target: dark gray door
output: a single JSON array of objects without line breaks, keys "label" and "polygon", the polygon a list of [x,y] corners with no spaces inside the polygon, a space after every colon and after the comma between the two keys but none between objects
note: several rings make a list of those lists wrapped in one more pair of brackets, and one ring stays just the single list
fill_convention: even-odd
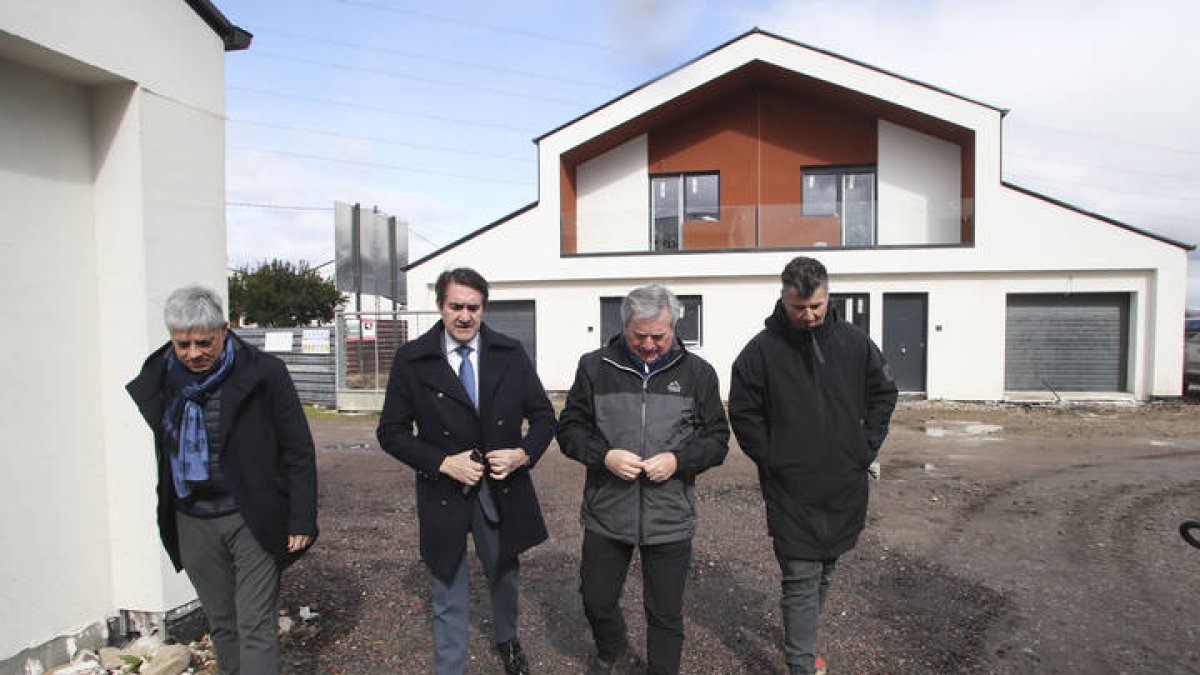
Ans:
[{"label": "dark gray door", "polygon": [[531,300],[526,301],[490,301],[484,313],[484,322],[491,328],[520,341],[531,361],[536,365],[536,326],[535,303]]},{"label": "dark gray door", "polygon": [[883,295],[883,353],[889,364],[897,386],[903,392],[924,392],[926,388],[927,295],[923,293],[888,293]]},{"label": "dark gray door", "polygon": [[1111,392],[1126,391],[1127,385],[1129,295],[1122,293],[1085,293],[1081,294],[1010,294],[1007,301],[1006,331],[1005,389],[1012,391],[1038,391]]}]

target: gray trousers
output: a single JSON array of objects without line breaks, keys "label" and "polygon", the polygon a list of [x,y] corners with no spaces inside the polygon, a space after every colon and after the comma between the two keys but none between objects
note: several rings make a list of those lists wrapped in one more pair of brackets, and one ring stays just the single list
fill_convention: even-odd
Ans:
[{"label": "gray trousers", "polygon": [[[433,630],[435,646],[434,663],[436,675],[460,675],[465,672],[469,633],[468,555],[464,552],[452,579],[442,579],[433,574]],[[489,586],[493,618],[495,644],[500,644],[517,639],[519,579],[519,564],[517,558],[499,562],[499,527],[488,522],[477,498],[472,505],[471,532],[477,556],[482,564]]]},{"label": "gray trousers", "polygon": [[819,561],[777,558],[781,569],[782,579],[781,607],[785,632],[783,651],[790,675],[810,675],[814,673],[819,622],[830,582],[838,560]]},{"label": "gray trousers", "polygon": [[246,526],[240,513],[214,518],[197,518],[176,512],[182,562],[209,619],[211,634],[221,675],[277,675],[280,668],[277,609],[279,593],[279,570],[275,558],[262,548]]}]

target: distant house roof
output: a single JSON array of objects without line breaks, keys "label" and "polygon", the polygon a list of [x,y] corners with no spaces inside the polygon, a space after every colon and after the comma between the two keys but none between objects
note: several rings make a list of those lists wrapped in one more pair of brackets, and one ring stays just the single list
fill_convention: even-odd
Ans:
[{"label": "distant house roof", "polygon": [[237,51],[247,49],[250,45],[253,35],[249,32],[235,25],[209,0],[185,0],[189,7],[198,14],[223,41],[225,51]]}]

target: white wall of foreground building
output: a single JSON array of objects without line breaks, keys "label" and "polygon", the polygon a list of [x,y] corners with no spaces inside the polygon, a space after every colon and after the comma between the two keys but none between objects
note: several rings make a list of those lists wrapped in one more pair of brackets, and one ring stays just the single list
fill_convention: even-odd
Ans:
[{"label": "white wall of foreground building", "polygon": [[599,346],[599,296],[622,294],[635,286],[657,280],[679,293],[703,295],[703,345],[695,351],[714,363],[727,393],[729,366],[746,340],[759,329],[778,292],[778,274],[793,255],[804,254],[820,258],[831,271],[833,291],[871,293],[873,339],[880,343],[883,293],[928,293],[927,397],[935,399],[1001,400],[1010,394],[1004,389],[1006,300],[1009,293],[1049,293],[1116,292],[1131,294],[1129,396],[1139,399],[1180,395],[1183,349],[1181,332],[1187,255],[1183,249],[1099,218],[1004,186],[980,181],[976,203],[977,240],[974,246],[848,250],[709,252],[680,255],[659,254],[560,256],[557,193],[511,219],[485,229],[409,270],[410,309],[434,309],[433,282],[441,270],[461,265],[476,267],[493,285],[493,299],[536,300],[538,370],[548,390],[568,389],[579,354]]},{"label": "white wall of foreground building", "polygon": [[536,300],[538,370],[548,390],[568,389],[578,355],[599,345],[599,296],[620,295],[638,285],[655,281],[668,285],[678,294],[702,294],[704,344],[696,350],[716,366],[727,392],[729,366],[744,342],[759,329],[778,292],[778,273],[798,253],[820,258],[831,271],[834,292],[871,293],[873,339],[880,344],[883,293],[928,293],[927,397],[935,399],[1002,400],[1008,395],[1004,387],[1005,306],[1008,293],[1122,292],[1131,294],[1129,395],[1139,399],[1179,396],[1183,359],[1182,330],[1186,254],[1180,248],[1083,213],[999,186],[980,201],[978,242],[974,247],[697,253],[688,255],[607,255],[563,257],[558,254],[557,213],[540,205],[464,241],[409,270],[410,309],[434,309],[433,282],[442,270],[461,265],[476,267],[493,285],[492,299]]},{"label": "white wall of foreground building", "polygon": [[[0,665],[57,656],[40,648],[60,638],[88,632],[122,609],[163,613],[195,598],[186,577],[173,571],[159,544],[154,512],[155,475],[151,435],[123,389],[147,353],[166,340],[161,318],[162,301],[174,287],[193,281],[224,289],[223,45],[221,39],[183,1],[130,0],[96,3],[85,0],[10,0],[0,4],[0,82],[6,105],[0,136],[0,248],[10,253],[0,271],[0,284],[8,291],[0,301],[8,316],[21,317],[21,330],[6,333],[1,344],[8,357],[0,398],[0,428],[5,429],[7,452],[0,454],[0,511],[9,514],[0,525]],[[29,308],[63,308],[29,315]]]},{"label": "white wall of foreground building", "polygon": [[[1178,395],[1178,372],[1154,362],[1139,345],[1149,344],[1156,327],[1142,305],[1154,297],[1154,275],[1149,269],[1118,274],[1067,272],[921,274],[839,274],[837,256],[816,254],[832,269],[831,290],[840,293],[867,293],[870,297],[872,339],[882,344],[881,322],[884,293],[924,293],[928,296],[927,396],[932,399],[965,400],[1005,400],[1005,313],[1007,296],[1012,293],[1131,293],[1135,299],[1130,318],[1132,373],[1129,395],[1136,398]],[[570,387],[578,356],[601,345],[599,297],[625,295],[632,287],[651,282],[664,283],[679,295],[700,295],[703,299],[703,343],[692,350],[713,364],[720,376],[723,396],[728,394],[730,366],[743,346],[763,325],[779,293],[778,275],[787,259],[763,267],[770,272],[753,276],[691,277],[626,276],[592,281],[507,281],[490,274],[484,259],[473,262],[464,257],[447,266],[472,265],[490,278],[493,300],[532,300],[536,301],[538,370],[547,390],[564,391]]]}]

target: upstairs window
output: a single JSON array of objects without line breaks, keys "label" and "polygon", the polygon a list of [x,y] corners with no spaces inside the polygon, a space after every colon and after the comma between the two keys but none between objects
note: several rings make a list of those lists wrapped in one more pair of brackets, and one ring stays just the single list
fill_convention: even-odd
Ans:
[{"label": "upstairs window", "polygon": [[651,177],[651,208],[652,212],[651,235],[651,246],[653,251],[672,251],[681,249],[681,231],[684,222],[697,221],[716,221],[720,219],[719,198],[719,173],[705,173],[661,175]]},{"label": "upstairs window", "polygon": [[873,167],[814,167],[802,169],[801,215],[805,217],[827,217],[836,218],[840,224],[843,246],[873,246],[876,241],[876,175]]}]

